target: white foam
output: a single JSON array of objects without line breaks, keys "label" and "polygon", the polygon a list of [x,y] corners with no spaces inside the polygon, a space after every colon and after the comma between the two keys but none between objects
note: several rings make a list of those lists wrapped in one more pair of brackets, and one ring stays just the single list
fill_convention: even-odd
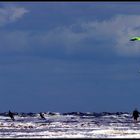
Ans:
[{"label": "white foam", "polygon": [[134,124],[130,114],[114,115],[107,115],[100,117],[89,117],[87,116],[83,117],[71,115],[61,115],[57,112],[56,115],[45,115],[46,119],[46,120],[41,119],[38,114],[34,117],[29,116],[27,117],[15,116],[15,121],[13,121],[8,117],[4,116],[0,116],[0,138],[140,138],[140,123]]}]

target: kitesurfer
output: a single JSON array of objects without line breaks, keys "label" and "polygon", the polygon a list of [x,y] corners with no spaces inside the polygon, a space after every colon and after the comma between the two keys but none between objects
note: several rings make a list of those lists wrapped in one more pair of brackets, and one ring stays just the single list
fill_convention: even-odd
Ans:
[{"label": "kitesurfer", "polygon": [[134,123],[135,122],[137,122],[139,116],[139,112],[136,108],[133,112]]},{"label": "kitesurfer", "polygon": [[40,112],[41,113],[39,113],[41,118],[43,119],[47,119],[44,117],[44,114]]},{"label": "kitesurfer", "polygon": [[8,114],[10,118],[14,121],[15,119],[14,120],[14,115],[9,109],[9,113]]}]

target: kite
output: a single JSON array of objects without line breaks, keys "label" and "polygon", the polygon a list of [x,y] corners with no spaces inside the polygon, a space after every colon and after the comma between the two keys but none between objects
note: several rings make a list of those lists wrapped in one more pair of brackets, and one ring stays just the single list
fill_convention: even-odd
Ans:
[{"label": "kite", "polygon": [[140,37],[134,37],[129,40],[131,41],[136,41],[136,40],[140,41]]}]

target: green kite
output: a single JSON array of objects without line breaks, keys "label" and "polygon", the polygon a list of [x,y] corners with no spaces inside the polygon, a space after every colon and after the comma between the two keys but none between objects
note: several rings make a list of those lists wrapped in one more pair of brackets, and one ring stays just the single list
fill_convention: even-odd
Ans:
[{"label": "green kite", "polygon": [[134,41],[139,40],[140,42],[140,37],[134,37],[130,39],[130,41]]}]

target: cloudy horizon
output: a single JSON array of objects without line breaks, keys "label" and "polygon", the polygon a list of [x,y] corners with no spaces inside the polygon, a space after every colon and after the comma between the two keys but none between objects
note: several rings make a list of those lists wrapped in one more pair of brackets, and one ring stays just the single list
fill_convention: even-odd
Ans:
[{"label": "cloudy horizon", "polygon": [[131,37],[140,35],[140,27],[139,2],[90,2],[35,2],[0,2],[0,52],[0,103],[1,105],[0,112],[4,112],[10,109],[10,110],[20,112],[36,112],[45,111],[68,112],[72,111],[91,112],[98,112],[107,111],[111,112],[124,111],[130,111],[136,107],[140,109],[139,97],[140,67],[139,61],[140,57],[140,42],[138,41],[133,42],[129,41]]}]

